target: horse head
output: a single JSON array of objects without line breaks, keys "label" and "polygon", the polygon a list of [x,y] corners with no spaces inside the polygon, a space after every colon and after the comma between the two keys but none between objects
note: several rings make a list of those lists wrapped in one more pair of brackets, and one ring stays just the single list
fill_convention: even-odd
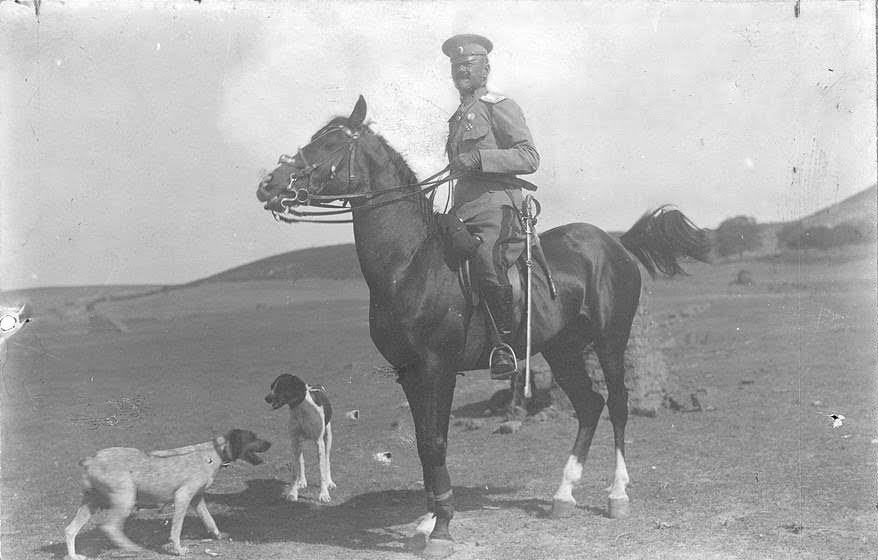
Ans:
[{"label": "horse head", "polygon": [[333,118],[312,136],[308,144],[300,148],[295,155],[281,155],[277,167],[260,181],[257,190],[257,197],[266,210],[282,213],[295,206],[308,205],[314,201],[325,203],[340,199],[348,199],[364,188],[363,175],[357,171],[358,162],[357,153],[358,141],[364,129],[363,124],[367,109],[365,99],[360,95],[350,116]]}]

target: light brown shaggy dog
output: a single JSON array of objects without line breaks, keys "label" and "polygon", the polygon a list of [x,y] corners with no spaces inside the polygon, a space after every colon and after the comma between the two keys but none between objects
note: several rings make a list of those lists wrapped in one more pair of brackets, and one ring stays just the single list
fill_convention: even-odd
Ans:
[{"label": "light brown shaggy dog", "polygon": [[75,553],[75,537],[96,511],[107,510],[107,518],[100,528],[115,545],[127,551],[140,551],[140,547],[127,538],[122,530],[123,524],[136,505],[154,505],[174,502],[174,512],[169,544],[170,552],[181,556],[189,551],[179,543],[184,518],[191,503],[195,499],[195,508],[206,529],[217,539],[228,538],[220,532],[207,508],[203,493],[213,482],[219,469],[238,459],[242,459],[256,466],[263,461],[255,453],[267,451],[271,444],[258,438],[255,433],[245,430],[233,429],[226,435],[207,442],[174,449],[148,452],[132,448],[106,448],[79,463],[84,467],[83,483],[84,493],[82,503],[72,521],[65,529],[68,557],[72,560],[85,560],[84,556]]}]

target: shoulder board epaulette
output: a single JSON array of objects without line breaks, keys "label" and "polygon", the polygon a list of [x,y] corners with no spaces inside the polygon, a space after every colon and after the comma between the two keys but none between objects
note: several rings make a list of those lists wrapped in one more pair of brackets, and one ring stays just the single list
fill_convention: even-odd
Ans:
[{"label": "shoulder board epaulette", "polygon": [[481,100],[492,104],[495,104],[506,99],[506,96],[494,93],[488,92],[480,97]]}]

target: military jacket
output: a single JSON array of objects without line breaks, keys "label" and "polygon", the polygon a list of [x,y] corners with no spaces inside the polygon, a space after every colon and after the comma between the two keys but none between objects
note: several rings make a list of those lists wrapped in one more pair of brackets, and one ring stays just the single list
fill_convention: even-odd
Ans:
[{"label": "military jacket", "polygon": [[477,150],[481,161],[481,171],[474,171],[459,180],[457,188],[470,190],[474,189],[497,190],[520,187],[521,183],[516,181],[515,175],[533,173],[539,166],[540,156],[533,144],[533,140],[520,107],[512,100],[504,96],[488,92],[484,87],[475,91],[473,97],[463,100],[459,108],[449,120],[449,133],[446,149],[450,161],[458,155]]}]

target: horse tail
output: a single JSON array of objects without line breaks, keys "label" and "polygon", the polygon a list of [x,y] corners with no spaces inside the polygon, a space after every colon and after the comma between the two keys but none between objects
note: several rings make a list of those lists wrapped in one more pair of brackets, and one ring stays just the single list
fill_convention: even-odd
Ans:
[{"label": "horse tail", "polygon": [[678,258],[685,256],[703,262],[708,262],[710,244],[707,233],[692,222],[679,210],[669,208],[665,205],[644,214],[620,239],[622,245],[640,261],[649,273],[651,277],[655,278],[657,270],[668,276],[672,276],[685,273],[678,262]]}]

